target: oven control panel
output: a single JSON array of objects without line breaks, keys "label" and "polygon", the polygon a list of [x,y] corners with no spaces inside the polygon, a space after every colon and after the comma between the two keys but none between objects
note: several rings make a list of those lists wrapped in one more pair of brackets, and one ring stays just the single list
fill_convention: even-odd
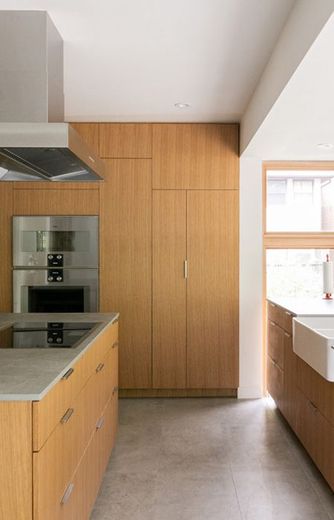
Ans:
[{"label": "oven control panel", "polygon": [[50,282],[62,282],[64,281],[63,270],[61,269],[48,269],[47,274],[47,281]]},{"label": "oven control panel", "polygon": [[64,259],[64,255],[59,253],[54,254],[50,253],[47,255],[47,259],[48,267],[63,267]]},{"label": "oven control panel", "polygon": [[63,344],[63,331],[61,330],[48,330],[47,333],[47,342],[50,344],[59,344],[59,345]]}]

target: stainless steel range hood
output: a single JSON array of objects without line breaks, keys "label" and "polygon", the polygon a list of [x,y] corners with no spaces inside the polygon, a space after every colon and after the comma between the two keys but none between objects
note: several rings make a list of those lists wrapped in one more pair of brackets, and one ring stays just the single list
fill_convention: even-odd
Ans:
[{"label": "stainless steel range hood", "polygon": [[0,11],[0,180],[19,181],[36,180],[61,181],[93,181],[100,180],[104,170],[103,161],[91,151],[78,134],[68,123],[64,123],[63,72],[63,42],[55,26],[45,11]]}]

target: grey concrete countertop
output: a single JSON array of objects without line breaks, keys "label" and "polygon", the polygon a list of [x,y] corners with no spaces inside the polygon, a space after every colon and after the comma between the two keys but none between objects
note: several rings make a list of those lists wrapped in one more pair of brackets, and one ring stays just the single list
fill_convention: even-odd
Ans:
[{"label": "grey concrete countertop", "polygon": [[334,316],[334,300],[324,300],[320,297],[318,298],[311,299],[305,298],[268,298],[268,302],[269,301],[287,310],[293,314],[300,316],[315,316],[319,315],[328,316]]},{"label": "grey concrete countertop", "polygon": [[0,400],[11,401],[30,401],[41,400],[44,396],[79,358],[88,350],[91,344],[103,330],[114,322],[118,317],[118,313],[68,313],[64,314],[58,313],[47,314],[43,313],[16,314],[12,313],[0,313],[0,330],[14,323],[23,322],[55,321],[62,322],[96,322],[96,326],[82,340],[75,348],[46,348],[28,349],[0,348]]}]

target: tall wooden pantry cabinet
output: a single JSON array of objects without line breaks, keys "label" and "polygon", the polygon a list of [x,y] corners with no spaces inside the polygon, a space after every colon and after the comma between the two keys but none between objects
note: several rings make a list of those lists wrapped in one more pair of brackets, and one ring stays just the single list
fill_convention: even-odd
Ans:
[{"label": "tall wooden pantry cabinet", "polygon": [[238,124],[171,124],[93,123],[73,125],[106,161],[106,176],[100,188],[101,241],[101,278],[100,307],[102,311],[120,311],[120,381],[121,395],[235,395],[238,384],[238,287],[239,269],[238,248],[239,183]]}]

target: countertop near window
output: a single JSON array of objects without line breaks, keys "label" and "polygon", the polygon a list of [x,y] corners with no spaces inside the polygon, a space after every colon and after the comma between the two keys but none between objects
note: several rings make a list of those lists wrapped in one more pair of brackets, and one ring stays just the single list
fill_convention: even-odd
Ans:
[{"label": "countertop near window", "polygon": [[11,401],[30,401],[41,400],[44,396],[79,359],[89,348],[92,343],[104,329],[113,323],[118,317],[118,313],[68,313],[64,314],[58,313],[47,314],[43,313],[16,314],[12,313],[1,313],[0,318],[0,329],[21,321],[28,322],[48,321],[69,322],[96,322],[96,326],[82,340],[75,348],[49,348],[26,349],[0,348],[0,400]]},{"label": "countertop near window", "polygon": [[267,298],[269,302],[271,302],[287,310],[295,315],[302,316],[315,316],[320,315],[329,316],[334,315],[334,300],[323,300],[321,297],[312,299],[302,298],[283,298]]}]

